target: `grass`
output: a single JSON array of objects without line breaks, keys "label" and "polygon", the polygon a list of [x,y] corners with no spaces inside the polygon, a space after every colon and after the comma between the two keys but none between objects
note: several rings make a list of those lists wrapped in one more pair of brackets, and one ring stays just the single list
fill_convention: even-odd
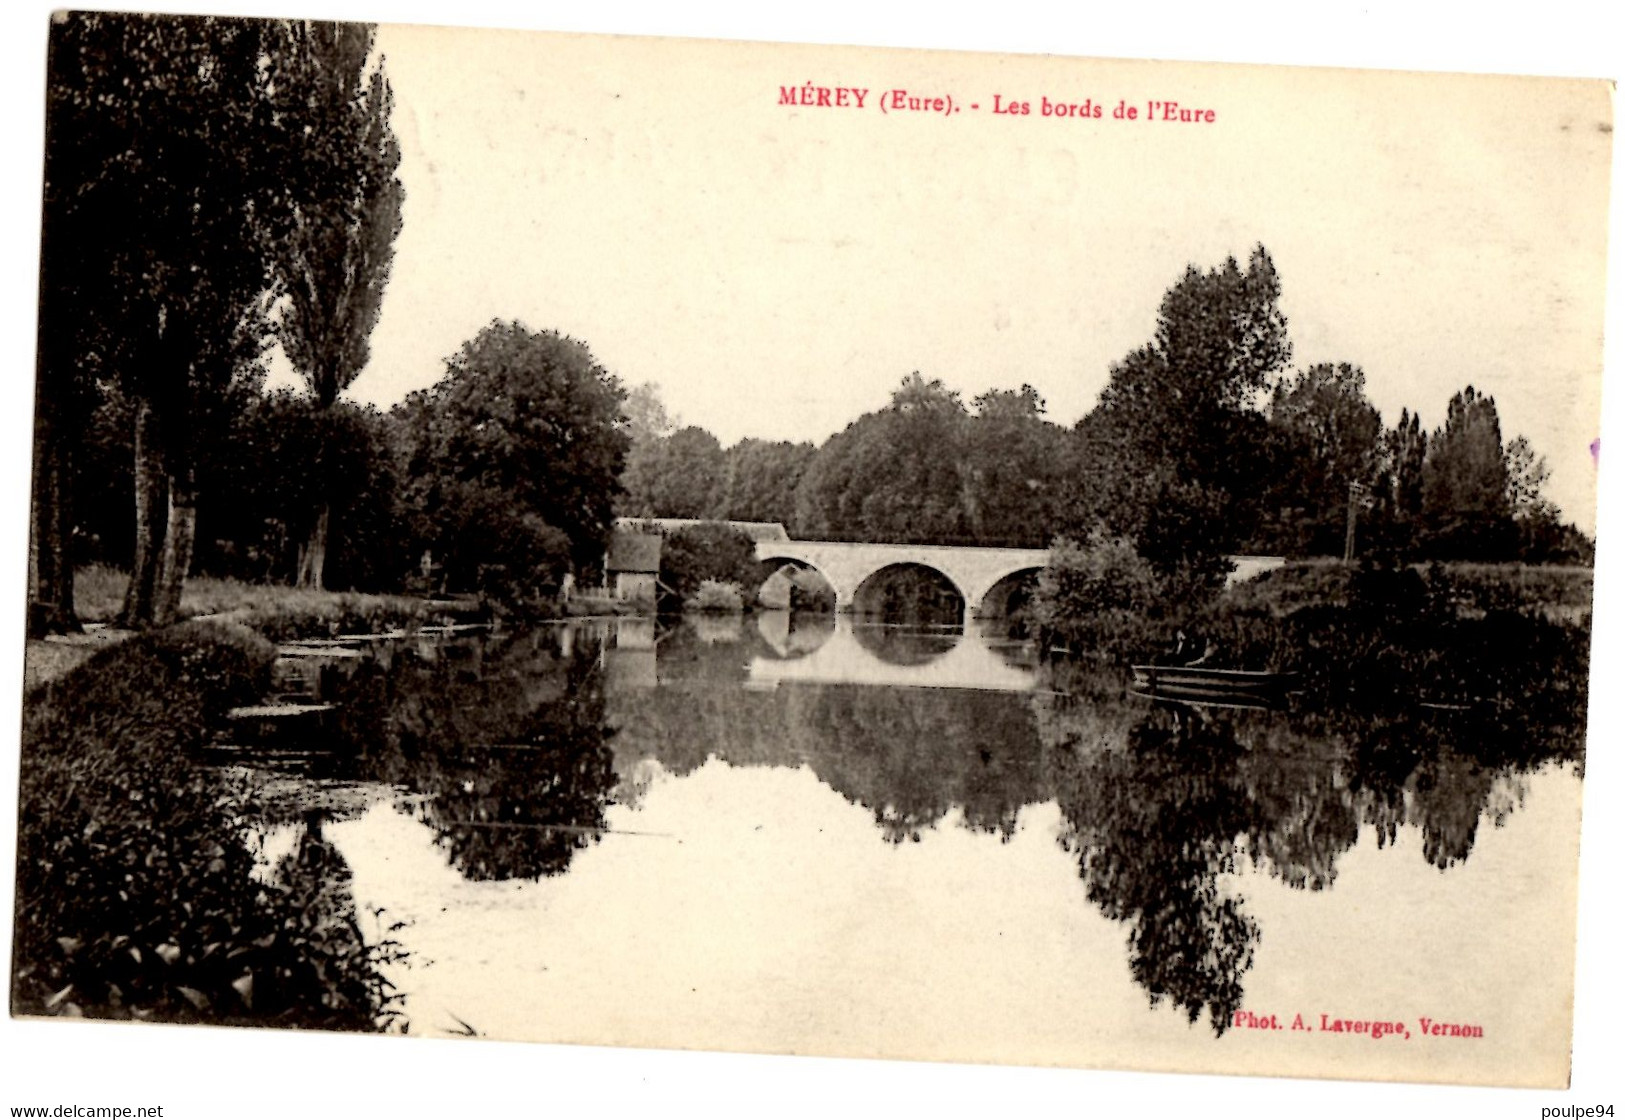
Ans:
[{"label": "grass", "polygon": [[[1449,596],[1468,611],[1498,608],[1568,617],[1591,612],[1593,569],[1586,567],[1553,565],[1444,563],[1414,566],[1433,590]],[[1228,589],[1221,600],[1229,609],[1266,610],[1278,618],[1306,606],[1347,606],[1351,579],[1357,569],[1334,559],[1292,562]]]},{"label": "grass", "polygon": [[1588,613],[1592,607],[1594,575],[1591,567],[1556,565],[1493,564],[1456,563],[1440,566],[1453,583],[1483,602],[1500,597],[1509,598],[1522,608],[1581,609]]},{"label": "grass", "polygon": [[74,606],[81,622],[111,623],[121,610],[129,578],[126,573],[106,565],[98,564],[76,569],[74,576]]},{"label": "grass", "polygon": [[23,684],[25,696],[40,684],[60,678],[92,657],[105,642],[77,641],[54,641],[28,641],[25,651]]},{"label": "grass", "polygon": [[[431,601],[419,597],[326,591],[249,583],[200,575],[188,580],[180,602],[182,618],[217,618],[243,625],[273,642],[354,634],[373,634],[467,619],[480,609],[470,600]],[[24,691],[60,678],[94,656],[99,649],[128,637],[131,632],[112,628],[123,604],[129,575],[111,567],[94,565],[75,572],[75,604],[81,623],[101,623],[105,629],[26,642],[24,665]]]},{"label": "grass", "polygon": [[[375,633],[436,623],[474,611],[473,603],[428,601],[420,597],[306,589],[276,585],[256,584],[225,578],[198,576],[188,579],[182,593],[180,613],[183,618],[224,617],[246,625],[274,641],[354,633]],[[112,623],[120,613],[129,575],[111,567],[98,565],[80,569],[75,575],[75,603],[81,622]]]}]

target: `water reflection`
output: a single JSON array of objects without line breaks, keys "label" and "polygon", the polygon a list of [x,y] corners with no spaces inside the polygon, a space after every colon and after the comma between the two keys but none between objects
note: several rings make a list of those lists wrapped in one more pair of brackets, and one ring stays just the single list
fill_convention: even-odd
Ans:
[{"label": "water reflection", "polygon": [[[1335,883],[1339,858],[1356,846],[1364,827],[1374,830],[1378,847],[1392,846],[1403,827],[1419,832],[1424,858],[1442,871],[1467,860],[1481,825],[1501,826],[1522,802],[1528,773],[1552,761],[1571,761],[1564,735],[1547,733],[1526,741],[1510,763],[1506,728],[1482,714],[1444,713],[1420,707],[1379,712],[1230,710],[1187,705],[1113,702],[1113,685],[1061,668],[1055,682],[1077,693],[1049,692],[1035,698],[1054,790],[1069,828],[1064,842],[1076,855],[1090,897],[1106,915],[1128,924],[1130,966],[1154,1003],[1167,997],[1194,1020],[1206,1009],[1215,1032],[1222,1033],[1242,997],[1242,983],[1261,933],[1235,889],[1240,876],[1261,873],[1299,890],[1327,890]],[[1526,710],[1539,711],[1538,698],[1531,696]]]},{"label": "water reflection", "polygon": [[1089,899],[1110,919],[1129,924],[1129,964],[1137,982],[1148,992],[1153,1006],[1167,997],[1195,1022],[1205,1008],[1220,1031],[1242,999],[1241,975],[1251,966],[1258,928],[1220,879],[1237,871],[1238,843],[1255,821],[1254,803],[1236,767],[1243,749],[1223,722],[1160,706],[1145,712],[1129,725],[1121,749],[1054,752],[1052,776],[1067,828],[1062,843],[1077,856]]},{"label": "water reflection", "polygon": [[832,614],[793,614],[789,610],[760,611],[756,616],[756,629],[767,649],[768,654],[782,659],[800,657],[813,652],[828,641],[836,627],[836,616]]},{"label": "water reflection", "polygon": [[750,661],[750,681],[766,687],[783,682],[818,684],[847,684],[901,688],[973,689],[1018,692],[1031,691],[1037,675],[1030,644],[998,638],[974,619],[968,629],[901,627],[852,620],[843,614],[830,621],[826,618],[809,625],[805,639],[800,637],[801,618],[786,624],[785,639]]},{"label": "water reflection", "polygon": [[[1379,696],[1374,683],[1399,675],[1377,663],[1327,682],[1370,703],[1305,703],[1290,711],[1232,711],[1144,702],[1116,673],[1036,663],[1030,647],[982,632],[869,626],[849,620],[784,615],[682,620],[621,619],[543,629],[527,635],[399,645],[322,680],[357,777],[385,784],[464,880],[539,880],[569,872],[582,851],[638,828],[637,812],[704,768],[711,784],[748,771],[801,771],[873,822],[872,840],[928,851],[943,829],[1009,844],[1030,819],[1058,820],[1056,857],[1075,867],[1076,904],[1125,927],[1125,954],[1102,966],[1125,969],[1152,1005],[1168,1004],[1221,1035],[1242,998],[1258,947],[1270,935],[1247,905],[1248,892],[1268,881],[1299,891],[1332,892],[1342,860],[1370,829],[1381,848],[1414,830],[1426,862],[1443,872],[1467,861],[1482,830],[1507,823],[1522,805],[1529,775],[1553,762],[1578,762],[1573,691],[1509,675],[1493,653],[1463,651],[1462,668],[1411,675],[1431,689],[1486,695],[1481,676],[1499,682],[1496,704],[1448,709]],[[827,806],[809,799],[791,814],[814,837]],[[301,866],[321,864],[321,829],[307,821]],[[749,819],[756,807],[716,802],[717,826]],[[951,909],[966,900],[944,897],[930,902]]]},{"label": "water reflection", "polygon": [[344,958],[359,956],[364,953],[364,943],[356,916],[356,905],[351,890],[351,870],[341,852],[323,836],[324,813],[315,809],[305,812],[291,850],[279,859],[270,873],[270,882],[286,891],[290,901],[307,922],[307,936],[313,941],[338,948],[334,955]]},{"label": "water reflection", "polygon": [[598,839],[615,779],[604,714],[604,678],[600,669],[601,641],[581,634],[542,631],[530,636],[449,646],[439,656],[423,657],[415,650],[401,651],[391,660],[379,659],[346,681],[342,691],[343,733],[370,777],[406,789],[416,817],[428,826],[451,864],[470,880],[533,879],[565,872],[575,853]]}]

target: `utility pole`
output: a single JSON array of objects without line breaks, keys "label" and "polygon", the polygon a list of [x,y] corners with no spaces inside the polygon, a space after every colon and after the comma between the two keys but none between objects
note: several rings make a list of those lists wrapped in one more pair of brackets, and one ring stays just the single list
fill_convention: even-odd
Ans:
[{"label": "utility pole", "polygon": [[1348,485],[1348,500],[1344,560],[1345,563],[1352,563],[1355,555],[1356,539],[1357,504],[1363,487],[1357,482],[1351,480]]}]

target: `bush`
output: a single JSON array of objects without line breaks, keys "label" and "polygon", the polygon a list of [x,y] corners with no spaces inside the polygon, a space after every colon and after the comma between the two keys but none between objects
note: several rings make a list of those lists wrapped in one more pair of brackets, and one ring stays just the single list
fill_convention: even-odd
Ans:
[{"label": "bush", "polygon": [[745,606],[740,588],[736,584],[710,580],[704,580],[694,594],[687,599],[684,605],[687,610],[703,612],[724,613],[741,613]]},{"label": "bush", "polygon": [[791,586],[789,607],[791,611],[833,614],[836,608],[836,595],[834,590],[827,582],[799,581]]},{"label": "bush", "polygon": [[659,579],[668,591],[667,606],[673,601],[685,604],[706,581],[734,584],[737,588],[754,590],[762,582],[761,565],[755,558],[755,544],[747,534],[724,523],[702,523],[683,528],[669,535],[664,542],[661,554]]},{"label": "bush", "polygon": [[1042,571],[1032,609],[1042,647],[1117,659],[1136,656],[1167,640],[1175,626],[1166,616],[1161,583],[1152,567],[1125,538],[1093,534],[1082,545],[1061,537],[1052,547],[1048,566]]},{"label": "bush", "polygon": [[429,591],[475,592],[503,614],[557,614],[557,595],[565,574],[571,570],[572,543],[563,531],[518,505],[511,494],[472,483],[440,480],[430,512],[419,512],[412,533],[420,555],[427,550],[438,569]]},{"label": "bush", "polygon": [[525,513],[494,521],[489,528],[491,546],[477,565],[473,589],[500,614],[525,618],[554,617],[559,614],[558,598],[564,574],[570,570],[570,542],[567,536],[535,514]]},{"label": "bush", "polygon": [[[388,1024],[393,1000],[376,967],[391,947],[332,933],[355,925],[353,899],[344,911],[332,876],[258,880],[255,858],[229,808],[232,798],[219,773],[196,764],[192,754],[226,710],[264,695],[275,648],[245,628],[214,622],[194,622],[130,638],[28,694],[23,726],[13,1012],[360,1029]],[[327,907],[312,906],[311,894],[327,883]]]}]

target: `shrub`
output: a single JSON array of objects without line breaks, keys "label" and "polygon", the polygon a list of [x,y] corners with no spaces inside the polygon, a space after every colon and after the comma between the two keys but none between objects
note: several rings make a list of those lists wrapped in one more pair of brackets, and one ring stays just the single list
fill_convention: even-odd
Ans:
[{"label": "shrub", "polygon": [[666,538],[662,547],[659,577],[668,592],[668,602],[686,603],[706,581],[716,581],[754,590],[762,581],[761,566],[755,557],[755,544],[747,534],[724,523],[703,523],[681,528]]},{"label": "shrub", "polygon": [[836,595],[834,589],[824,580],[803,579],[795,582],[790,589],[790,610],[830,614],[836,610]]},{"label": "shrub", "polygon": [[29,693],[23,727],[13,1005],[18,1014],[77,1014],[199,1022],[258,1023],[364,1030],[387,1023],[393,1003],[376,965],[390,952],[389,944],[332,938],[334,923],[355,925],[354,912],[313,909],[298,882],[260,882],[253,853],[229,807],[233,796],[217,772],[199,766],[191,756],[226,709],[263,696],[276,650],[264,639],[241,627],[216,622],[194,622],[130,638]]},{"label": "shrub", "polygon": [[471,483],[441,480],[433,513],[420,515],[415,535],[419,545],[438,565],[439,589],[455,592],[475,592],[502,613],[556,614],[556,598],[565,573],[571,570],[572,542],[565,532],[517,504],[512,494]]},{"label": "shrub", "polygon": [[685,601],[685,609],[702,612],[727,613],[741,613],[745,606],[740,588],[736,584],[722,582],[715,580],[704,580],[693,595]]},{"label": "shrub", "polygon": [[1042,571],[1032,609],[1042,646],[1111,658],[1131,657],[1166,639],[1174,625],[1166,619],[1160,581],[1151,566],[1125,538],[1093,534],[1082,544],[1061,537],[1052,547],[1048,566]]},{"label": "shrub", "polygon": [[570,570],[571,543],[567,536],[535,514],[525,513],[494,522],[490,528],[490,547],[476,567],[474,588],[484,600],[501,614],[528,618],[556,616],[559,612],[558,597],[564,574]]}]

